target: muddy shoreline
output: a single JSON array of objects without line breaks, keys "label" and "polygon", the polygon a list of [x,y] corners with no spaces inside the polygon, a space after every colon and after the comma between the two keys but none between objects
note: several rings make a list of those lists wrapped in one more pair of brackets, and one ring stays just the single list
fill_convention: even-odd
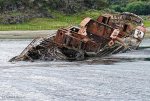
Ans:
[{"label": "muddy shoreline", "polygon": [[40,30],[36,31],[0,31],[0,39],[32,39],[38,37],[43,37],[47,35],[53,34],[57,31],[55,30]]},{"label": "muddy shoreline", "polygon": [[[0,31],[0,39],[32,39],[38,37],[43,37],[41,36],[45,37],[44,36],[56,33],[56,30],[39,30],[37,31]],[[148,29],[147,27],[147,32],[145,36],[146,38],[150,38],[150,26]]]}]

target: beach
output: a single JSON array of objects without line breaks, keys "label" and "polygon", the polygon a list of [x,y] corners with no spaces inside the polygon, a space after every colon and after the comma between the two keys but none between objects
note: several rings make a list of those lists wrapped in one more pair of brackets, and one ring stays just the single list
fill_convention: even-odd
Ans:
[{"label": "beach", "polygon": [[43,37],[47,35],[53,34],[57,31],[55,30],[39,30],[35,31],[0,31],[0,39],[32,39],[38,37]]}]

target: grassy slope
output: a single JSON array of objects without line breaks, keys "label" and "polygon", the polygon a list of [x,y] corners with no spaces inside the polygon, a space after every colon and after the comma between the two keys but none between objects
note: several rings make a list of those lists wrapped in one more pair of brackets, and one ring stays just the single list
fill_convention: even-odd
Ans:
[{"label": "grassy slope", "polygon": [[144,24],[146,27],[150,27],[150,20],[146,20],[145,22],[144,20]]},{"label": "grassy slope", "polygon": [[[54,19],[48,18],[37,18],[33,19],[26,23],[21,24],[7,25],[0,25],[0,29],[1,31],[4,30],[44,30],[57,29],[61,27],[64,27],[72,25],[77,25],[86,17],[90,17],[96,19],[101,13],[100,11],[94,10],[91,10],[84,12],[68,16],[65,15],[58,12],[53,12],[53,15],[55,15],[55,18]],[[146,27],[150,27],[150,21],[146,21],[144,22]]]},{"label": "grassy slope", "polygon": [[37,18],[33,19],[26,23],[21,24],[7,25],[0,25],[0,30],[42,30],[57,29],[61,27],[65,27],[71,25],[77,25],[86,17],[97,18],[100,14],[100,12],[95,10],[90,10],[85,12],[84,12],[68,16],[65,15],[57,12],[53,12],[53,15],[55,15],[55,18],[51,19],[53,18]]}]

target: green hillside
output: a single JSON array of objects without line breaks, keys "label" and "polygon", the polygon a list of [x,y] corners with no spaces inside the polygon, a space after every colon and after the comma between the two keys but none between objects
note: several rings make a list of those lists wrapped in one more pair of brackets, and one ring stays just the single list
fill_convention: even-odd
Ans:
[{"label": "green hillside", "polygon": [[0,30],[39,30],[52,29],[56,29],[64,26],[73,25],[77,25],[84,18],[88,16],[94,18],[98,17],[101,13],[107,12],[132,12],[136,14],[141,15],[144,17],[146,27],[150,26],[150,20],[149,22],[150,16],[149,18],[150,12],[150,1],[148,0],[0,0]]}]

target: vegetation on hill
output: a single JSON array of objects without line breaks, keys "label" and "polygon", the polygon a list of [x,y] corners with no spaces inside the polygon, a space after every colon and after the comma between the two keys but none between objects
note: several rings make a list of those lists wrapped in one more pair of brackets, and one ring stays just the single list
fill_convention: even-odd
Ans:
[{"label": "vegetation on hill", "polygon": [[7,25],[9,24],[3,25],[5,24],[0,24],[0,30],[42,30],[57,29],[63,27],[74,25],[79,25],[80,22],[86,17],[87,17],[87,16],[92,18],[95,19],[101,14],[101,12],[97,10],[89,10],[87,11],[78,13],[70,15],[70,16],[64,14],[59,12],[54,12],[51,14],[55,15],[55,18],[36,18],[32,19],[27,22],[20,24],[11,24]]},{"label": "vegetation on hill", "polygon": [[125,12],[126,11],[134,13],[140,15],[149,15],[150,13],[150,9],[149,11],[150,7],[150,1],[148,0],[119,0],[119,1],[115,3],[115,2],[109,7],[118,12]]},{"label": "vegetation on hill", "polygon": [[0,0],[0,12],[2,13],[10,11],[15,11],[28,12],[32,10],[35,12],[43,11],[44,12],[50,11],[54,10],[66,13],[67,14],[77,13],[78,12],[89,9],[94,9],[98,10],[106,8],[114,9],[113,10],[121,12],[124,11],[128,11],[139,14],[144,15],[150,14],[150,1],[148,0]]},{"label": "vegetation on hill", "polygon": [[[60,27],[65,26],[76,24],[78,24],[84,17],[88,16],[93,17],[98,17],[101,12],[106,10],[110,12],[126,12],[126,11],[135,13],[139,15],[146,15],[146,16],[150,14],[150,1],[148,0],[0,0],[0,30],[34,30],[41,29],[55,29]],[[149,23],[149,17],[145,17],[145,22],[146,26],[150,26]]]}]

